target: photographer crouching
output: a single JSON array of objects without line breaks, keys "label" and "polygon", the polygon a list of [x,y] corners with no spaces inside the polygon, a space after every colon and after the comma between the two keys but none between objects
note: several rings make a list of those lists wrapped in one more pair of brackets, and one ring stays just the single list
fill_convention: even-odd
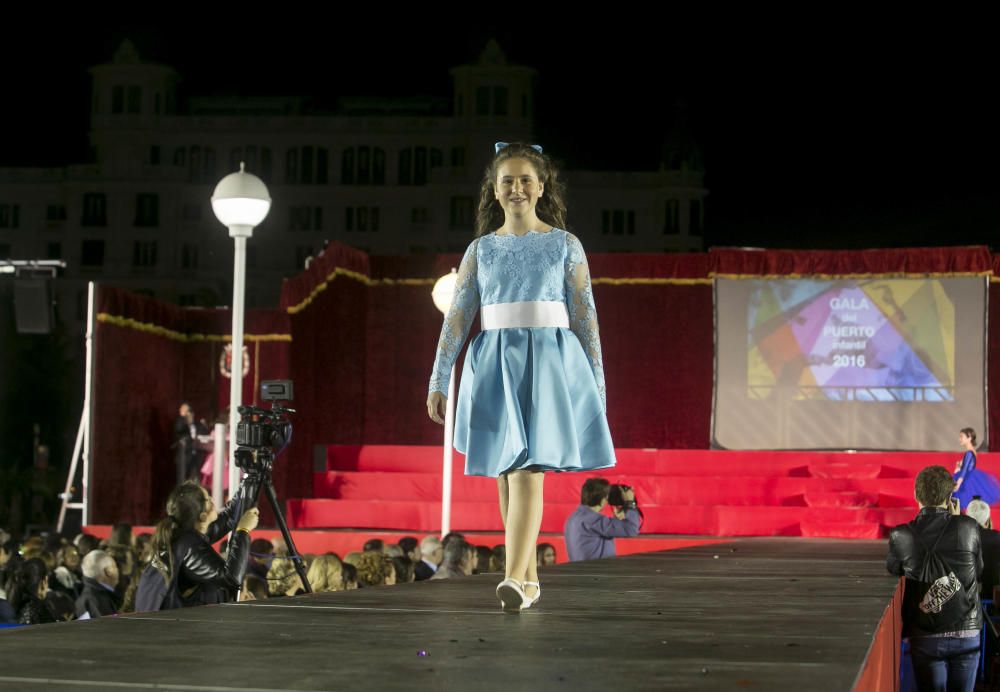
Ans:
[{"label": "photographer crouching", "polygon": [[[151,611],[232,601],[243,580],[247,566],[251,536],[250,531],[257,527],[259,510],[253,506],[237,517],[240,505],[247,506],[246,498],[256,498],[261,478],[256,474],[249,474],[221,513],[217,510],[210,494],[203,487],[190,480],[175,488],[167,502],[167,517],[158,524],[151,545],[154,559],[142,574],[136,598],[136,612]],[[225,561],[211,546],[235,528],[235,539],[230,541]]]},{"label": "photographer crouching", "polygon": [[[591,478],[584,482],[581,492],[581,504],[566,520],[564,530],[567,552],[570,561],[588,560],[615,556],[615,537],[633,537],[639,534],[642,517],[635,500],[634,491],[628,486],[611,486],[605,478]],[[614,517],[608,517],[600,512],[609,504],[613,505]]]}]

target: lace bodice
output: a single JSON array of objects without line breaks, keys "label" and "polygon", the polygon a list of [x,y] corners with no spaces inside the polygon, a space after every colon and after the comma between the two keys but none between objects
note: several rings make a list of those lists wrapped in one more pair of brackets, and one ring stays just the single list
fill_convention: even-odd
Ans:
[{"label": "lace bodice", "polygon": [[588,264],[582,245],[576,236],[566,231],[554,228],[548,232],[530,231],[523,236],[487,234],[470,242],[459,267],[453,301],[442,327],[428,392],[438,391],[447,396],[452,367],[466,339],[479,308],[483,305],[534,300],[545,301],[560,300],[566,303],[569,315],[570,328],[580,341],[591,365],[605,411],[606,397],[598,324]]}]

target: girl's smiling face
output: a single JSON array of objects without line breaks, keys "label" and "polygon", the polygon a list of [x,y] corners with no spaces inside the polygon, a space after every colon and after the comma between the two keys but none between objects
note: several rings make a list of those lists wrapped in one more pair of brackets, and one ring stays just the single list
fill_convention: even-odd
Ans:
[{"label": "girl's smiling face", "polygon": [[537,172],[532,164],[528,160],[521,158],[511,158],[501,163],[497,171],[496,190],[496,198],[507,215],[522,217],[534,213],[535,207],[544,190],[544,185],[539,181]]}]

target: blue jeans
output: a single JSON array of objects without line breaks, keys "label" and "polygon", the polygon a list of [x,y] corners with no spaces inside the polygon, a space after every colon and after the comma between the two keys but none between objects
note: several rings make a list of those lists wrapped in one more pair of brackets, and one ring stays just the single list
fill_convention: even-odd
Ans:
[{"label": "blue jeans", "polygon": [[911,654],[918,690],[940,692],[973,692],[975,684],[980,652],[980,636],[966,638],[944,637],[914,637],[910,639]]}]

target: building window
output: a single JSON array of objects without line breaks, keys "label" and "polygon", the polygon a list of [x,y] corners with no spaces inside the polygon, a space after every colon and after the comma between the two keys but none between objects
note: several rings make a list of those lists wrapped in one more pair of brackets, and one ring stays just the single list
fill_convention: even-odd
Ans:
[{"label": "building window", "polygon": [[19,205],[13,204],[0,204],[0,228],[19,228]]},{"label": "building window", "polygon": [[477,88],[476,93],[476,116],[482,116],[489,115],[490,109],[490,87],[482,86]]},{"label": "building window", "polygon": [[84,195],[83,204],[83,213],[81,225],[86,226],[106,226],[107,222],[106,215],[106,196],[102,193],[88,193]]},{"label": "building window", "polygon": [[292,184],[326,184],[328,180],[328,149],[310,146],[304,146],[299,148],[291,149],[286,153],[286,182]]},{"label": "building window", "polygon": [[602,210],[602,234],[609,234],[621,235],[625,234],[634,235],[635,231],[635,214],[634,210],[613,209],[615,210]]},{"label": "building window", "polygon": [[66,205],[47,205],[46,210],[46,217],[47,225],[51,227],[62,225],[67,219]]},{"label": "building window", "polygon": [[142,268],[156,267],[157,241],[135,241],[133,245],[133,267]]},{"label": "building window", "polygon": [[61,243],[57,242],[48,242],[46,250],[47,259],[52,260],[58,260],[62,259],[62,250]]},{"label": "building window", "polygon": [[150,165],[160,165],[161,156],[160,155],[160,151],[161,151],[159,146],[152,146],[150,149],[149,161]]},{"label": "building window", "polygon": [[443,165],[443,155],[440,149],[421,147],[406,148],[400,152],[399,163],[399,185],[427,185],[429,170]]},{"label": "building window", "polygon": [[690,205],[690,221],[689,226],[691,235],[702,235],[704,220],[704,208],[701,200],[691,200]]},{"label": "building window", "polygon": [[423,207],[416,207],[412,209],[411,216],[411,222],[415,224],[425,224],[430,222],[430,212],[429,208]]},{"label": "building window", "polygon": [[[272,156],[271,149],[267,147],[259,147],[252,145],[248,145],[244,147],[236,147],[231,150],[230,157],[230,169],[235,171],[239,169],[241,161],[245,164],[246,171],[256,175],[266,182],[271,181],[272,167]],[[297,153],[295,167],[297,176]],[[287,178],[286,170],[286,180],[290,182]]]},{"label": "building window", "polygon": [[372,185],[385,185],[385,151],[379,147],[360,146],[344,150],[342,157],[342,163],[341,184]]},{"label": "building window", "polygon": [[181,254],[181,268],[185,270],[196,270],[198,267],[198,247],[196,244],[186,243],[182,245]]},{"label": "building window", "polygon": [[508,91],[506,86],[496,86],[493,90],[493,113],[496,115],[505,116],[508,112]]},{"label": "building window", "polygon": [[295,231],[300,230],[304,231],[317,230],[322,230],[322,207],[302,206],[289,207],[289,229]]},{"label": "building window", "polygon": [[664,234],[678,234],[680,231],[680,218],[679,213],[680,205],[679,200],[673,199],[666,201]]},{"label": "building window", "polygon": [[472,228],[474,216],[474,199],[471,197],[452,197],[450,203],[450,230],[468,230]]},{"label": "building window", "polygon": [[124,112],[124,86],[115,86],[112,90],[112,114],[120,114]]},{"label": "building window", "polygon": [[380,220],[379,208],[375,207],[348,207],[345,211],[345,230],[363,232],[379,230]]},{"label": "building window", "polygon": [[141,95],[141,88],[138,86],[129,86],[127,94],[128,98],[127,103],[127,112],[130,114],[136,114],[140,113]]},{"label": "building window", "polygon": [[186,148],[179,148],[174,151],[173,165],[177,167],[185,167],[186,163]]},{"label": "building window", "polygon": [[81,266],[91,268],[102,267],[104,262],[104,254],[105,244],[103,240],[83,240],[81,247]]},{"label": "building window", "polygon": [[158,204],[158,195],[154,194],[137,194],[136,213],[134,225],[140,227],[155,227],[159,226]]}]

